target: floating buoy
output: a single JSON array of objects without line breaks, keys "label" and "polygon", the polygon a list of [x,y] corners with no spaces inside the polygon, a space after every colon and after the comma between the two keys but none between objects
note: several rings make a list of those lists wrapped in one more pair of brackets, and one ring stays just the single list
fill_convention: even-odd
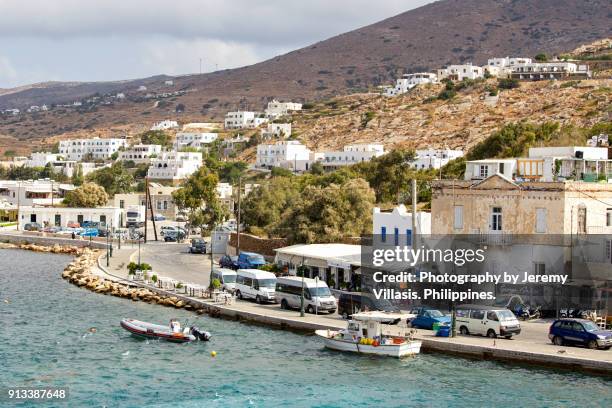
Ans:
[{"label": "floating buoy", "polygon": [[216,351],[211,351],[210,355],[212,356],[210,357],[216,357],[217,353]]},{"label": "floating buoy", "polygon": [[4,299],[4,303],[9,304],[10,303],[9,299]]}]

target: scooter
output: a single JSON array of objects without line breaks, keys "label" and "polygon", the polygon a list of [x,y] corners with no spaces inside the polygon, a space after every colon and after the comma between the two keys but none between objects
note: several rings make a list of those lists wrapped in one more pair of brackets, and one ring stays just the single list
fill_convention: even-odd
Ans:
[{"label": "scooter", "polygon": [[541,306],[538,306],[534,309],[530,308],[530,306],[525,304],[521,304],[517,306],[514,312],[518,319],[524,320],[537,319],[541,317]]}]

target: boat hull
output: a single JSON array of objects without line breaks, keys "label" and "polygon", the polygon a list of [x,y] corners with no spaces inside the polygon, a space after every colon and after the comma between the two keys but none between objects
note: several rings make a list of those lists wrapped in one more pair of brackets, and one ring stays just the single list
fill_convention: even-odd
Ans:
[{"label": "boat hull", "polygon": [[190,334],[178,333],[173,333],[169,327],[154,324],[130,319],[123,319],[120,324],[122,328],[129,332],[136,337],[150,339],[158,339],[178,343],[184,343],[196,340],[196,337]]},{"label": "boat hull", "polygon": [[420,353],[421,341],[413,340],[408,340],[401,344],[382,344],[377,346],[360,344],[356,342],[347,340],[333,338],[334,332],[329,332],[325,330],[317,330],[316,334],[323,338],[325,347],[333,350],[351,352],[362,354],[367,354],[387,356],[399,358],[406,357]]}]

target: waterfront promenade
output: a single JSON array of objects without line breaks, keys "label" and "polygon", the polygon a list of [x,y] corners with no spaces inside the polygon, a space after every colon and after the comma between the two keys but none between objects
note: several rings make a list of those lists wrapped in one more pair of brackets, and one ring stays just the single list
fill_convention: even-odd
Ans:
[{"label": "waterfront promenade", "polygon": [[[578,347],[563,347],[552,345],[547,336],[550,320],[538,320],[527,322],[521,322],[522,332],[511,340],[459,335],[454,338],[435,337],[432,331],[418,329],[416,336],[423,341],[423,351],[453,354],[476,358],[513,362],[551,368],[560,368],[612,375],[612,350],[594,350]],[[338,314],[330,315],[325,314],[300,316],[299,310],[282,310],[279,305],[271,304],[259,305],[253,302],[236,300],[233,304],[215,303],[208,299],[188,296],[177,291],[167,291],[142,283],[135,283],[161,293],[177,297],[197,307],[203,308],[213,315],[286,329],[312,332],[317,329],[329,329],[333,330],[345,327],[345,322]],[[210,256],[186,254],[192,261],[184,265],[175,260],[187,251],[187,246],[179,244],[168,245],[148,244],[146,249],[141,248],[141,257],[143,262],[151,263],[156,274],[183,282],[204,286],[208,285],[210,266]],[[127,278],[127,269],[123,266],[136,258],[138,253],[128,246],[115,252],[108,269],[105,265],[106,259],[103,255],[99,258],[100,274],[105,275],[110,274],[112,279],[122,280]],[[169,262],[158,264],[152,261],[156,257],[169,257]],[[199,278],[195,281],[186,279],[191,276]],[[180,251],[173,257],[169,254],[173,251]],[[156,255],[150,256],[153,251]]]}]

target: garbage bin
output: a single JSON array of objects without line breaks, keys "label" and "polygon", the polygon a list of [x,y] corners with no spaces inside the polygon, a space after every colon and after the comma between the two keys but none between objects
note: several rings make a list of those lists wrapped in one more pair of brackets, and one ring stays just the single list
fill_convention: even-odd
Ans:
[{"label": "garbage bin", "polygon": [[436,334],[442,325],[442,324],[438,322],[434,322],[432,327],[434,334]]}]

